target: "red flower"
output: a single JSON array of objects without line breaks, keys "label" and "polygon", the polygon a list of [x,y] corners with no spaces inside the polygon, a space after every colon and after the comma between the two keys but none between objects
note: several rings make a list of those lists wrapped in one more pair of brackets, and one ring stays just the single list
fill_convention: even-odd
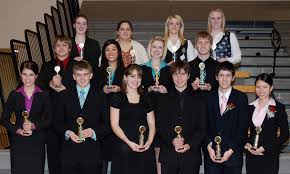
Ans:
[{"label": "red flower", "polygon": [[236,107],[234,103],[231,102],[227,104],[227,109],[230,110],[234,109]]},{"label": "red flower", "polygon": [[271,105],[269,105],[268,110],[273,113],[276,113],[277,111],[275,106]]}]

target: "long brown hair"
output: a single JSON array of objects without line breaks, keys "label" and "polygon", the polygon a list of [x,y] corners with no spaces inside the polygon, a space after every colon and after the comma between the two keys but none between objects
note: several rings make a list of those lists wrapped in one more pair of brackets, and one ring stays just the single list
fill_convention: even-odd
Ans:
[{"label": "long brown hair", "polygon": [[[122,82],[121,91],[125,93],[127,93],[127,80],[126,82],[125,77],[128,77],[130,74],[131,76],[136,69],[138,77],[142,77],[142,70],[140,66],[136,64],[131,64],[129,65],[128,65],[124,72],[124,76]],[[137,89],[137,91],[139,95],[143,94],[143,90],[141,86],[141,83],[140,85]]]}]

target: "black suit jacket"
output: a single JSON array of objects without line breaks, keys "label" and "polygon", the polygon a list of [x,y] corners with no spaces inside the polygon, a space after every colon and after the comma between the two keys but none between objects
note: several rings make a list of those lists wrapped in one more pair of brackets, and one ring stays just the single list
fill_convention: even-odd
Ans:
[{"label": "black suit jacket", "polygon": [[[201,148],[202,142],[204,138],[206,129],[206,106],[202,99],[191,91],[190,88],[185,89],[185,93],[183,109],[181,112],[182,118],[180,117],[180,113],[178,108],[177,91],[178,90],[171,88],[167,94],[161,95],[159,96],[156,109],[157,121],[157,132],[160,137],[161,141],[161,149],[159,161],[164,162],[169,161],[169,160],[177,162],[178,158],[176,157],[181,157],[185,160],[191,161],[193,165],[200,165],[201,161]],[[172,141],[177,135],[174,131],[174,127],[179,124],[183,129],[181,133],[182,137],[185,139],[185,143],[190,144],[190,150],[182,154],[177,153],[172,145]]]},{"label": "black suit jacket", "polygon": [[[45,134],[51,122],[51,108],[50,99],[47,91],[42,91],[44,92],[37,92],[34,96],[32,105],[31,110],[29,114],[29,118],[28,119],[33,123],[34,123],[36,128],[31,136],[32,139],[37,137],[42,139],[44,144],[44,142]],[[0,119],[1,122],[13,136],[13,138],[15,138],[24,139],[17,135],[16,134],[17,129],[22,127],[24,120],[23,115],[22,117],[22,112],[26,110],[25,107],[25,99],[23,95],[19,92],[16,92],[14,89],[10,94],[5,105],[4,112],[3,110],[2,115]],[[15,113],[16,119],[16,123],[14,124],[11,123],[10,119],[13,112]]]},{"label": "black suit jacket", "polygon": [[[285,106],[279,102],[277,100],[276,102],[276,106],[275,108],[277,112],[276,112],[274,117],[272,118],[268,118],[266,114],[264,121],[261,126],[262,128],[262,132],[260,133],[258,147],[263,146],[265,150],[266,151],[262,153],[267,156],[268,155],[272,156],[274,154],[279,154],[281,146],[284,142],[288,140],[289,136],[289,127],[287,117],[288,117],[285,111]],[[249,121],[250,135],[247,140],[250,144],[253,144],[254,140],[256,134],[255,127],[252,121],[252,116],[255,109],[254,105],[249,105]],[[278,138],[277,135],[278,126],[280,129],[280,135]]]},{"label": "black suit jacket", "polygon": [[[214,140],[215,136],[219,135],[222,139],[221,146],[222,154],[231,148],[234,152],[230,158],[223,164],[228,165],[241,165],[243,162],[243,148],[245,144],[247,132],[247,126],[248,100],[246,94],[234,89],[232,89],[231,93],[228,100],[227,105],[231,103],[236,107],[226,112],[221,116],[220,112],[219,101],[218,90],[212,91],[208,96],[207,100],[208,114],[207,112],[208,118],[208,124],[207,135],[205,141],[206,147],[211,141],[213,149],[215,149],[215,144]],[[212,162],[210,158],[208,162]]]},{"label": "black suit jacket", "polygon": [[[83,50],[84,48],[84,60],[87,60],[92,65],[94,69],[98,67],[99,63],[99,58],[101,54],[101,50],[100,47],[99,42],[93,39],[86,37],[85,44]],[[80,54],[79,54],[75,40],[75,38],[72,38],[72,47],[71,54],[70,54],[72,59],[73,59],[78,56],[80,56]]]},{"label": "black suit jacket", "polygon": [[[96,160],[100,158],[100,148],[99,142],[109,131],[109,125],[108,121],[109,117],[108,106],[105,95],[92,88],[91,86],[82,109],[81,109],[76,88],[68,89],[61,92],[61,100],[58,105],[56,121],[55,128],[57,131],[63,138],[62,158],[68,160],[77,160],[81,161],[92,160]],[[89,128],[93,129],[96,135],[97,141],[95,141],[91,138],[87,138],[84,143],[77,144],[70,140],[65,140],[64,136],[67,130],[71,130],[77,134],[78,126],[75,119],[80,116],[84,117],[83,129]]]}]

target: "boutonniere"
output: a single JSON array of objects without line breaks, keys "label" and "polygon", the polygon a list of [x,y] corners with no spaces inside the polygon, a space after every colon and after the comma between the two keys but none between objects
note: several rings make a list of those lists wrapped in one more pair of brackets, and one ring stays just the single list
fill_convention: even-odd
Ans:
[{"label": "boutonniere", "polygon": [[269,106],[266,112],[268,119],[273,118],[274,117],[276,112],[277,112],[276,107],[272,105],[269,105]]},{"label": "boutonniere", "polygon": [[223,114],[224,114],[228,111],[232,110],[236,107],[234,103],[230,102],[227,104],[227,105],[225,110]]}]

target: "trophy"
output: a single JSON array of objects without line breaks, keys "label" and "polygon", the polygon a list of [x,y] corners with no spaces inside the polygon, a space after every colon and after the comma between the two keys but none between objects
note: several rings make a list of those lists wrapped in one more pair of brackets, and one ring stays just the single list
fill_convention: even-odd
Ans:
[{"label": "trophy", "polygon": [[[58,65],[54,67],[54,70],[57,74],[58,76],[61,69],[60,66],[59,67]],[[59,88],[61,86],[59,85],[55,85],[56,88]]]},{"label": "trophy", "polygon": [[[29,112],[28,111],[24,111],[23,110],[22,115],[24,118],[24,123],[28,123],[29,122],[28,118],[29,116]],[[24,130],[23,134],[30,134]]]},{"label": "trophy", "polygon": [[160,70],[158,66],[156,66],[152,69],[154,69],[155,75],[155,84],[154,88],[159,88],[158,84],[159,86],[159,72]]},{"label": "trophy", "polygon": [[178,50],[176,46],[174,46],[172,47],[173,55],[173,62],[176,62],[176,51]]},{"label": "trophy", "polygon": [[135,62],[135,58],[136,54],[134,49],[133,48],[130,52],[131,58],[131,64],[134,64]]},{"label": "trophy", "polygon": [[205,80],[206,74],[205,69],[205,65],[202,61],[199,65],[200,73],[200,79],[199,86],[204,86],[205,84]]},{"label": "trophy", "polygon": [[[174,131],[177,133],[177,137],[175,138],[182,139],[181,133],[182,131],[182,127],[180,126],[175,126]],[[181,150],[184,148],[180,148],[177,150]]]},{"label": "trophy", "polygon": [[84,45],[84,43],[80,43],[79,45],[80,49],[80,56],[82,60],[84,56],[84,49],[83,51]]},{"label": "trophy", "polygon": [[82,142],[86,141],[85,140],[85,137],[84,139],[82,133],[83,129],[82,124],[84,123],[84,119],[82,117],[78,117],[76,121],[78,125],[78,134],[79,140],[77,141]]},{"label": "trophy", "polygon": [[[139,133],[140,131],[139,138],[139,145],[143,146],[144,144],[144,132],[146,131],[146,127],[144,125],[140,125],[142,126],[139,126]],[[142,150],[146,148],[144,148],[139,149]]]},{"label": "trophy", "polygon": [[262,129],[260,126],[257,126],[255,129],[256,133],[253,145],[252,149],[254,150],[258,149],[259,134],[261,133]]},{"label": "trophy", "polygon": [[222,159],[221,152],[221,145],[220,144],[222,140],[220,136],[216,136],[214,139],[214,140],[216,144],[216,152],[215,150],[216,156],[216,160],[221,160]]},{"label": "trophy", "polygon": [[112,66],[111,68],[110,66],[106,68],[106,72],[108,73],[108,78],[107,76],[108,80],[108,84],[107,88],[110,89],[112,88],[112,78],[111,80],[113,71]]}]

